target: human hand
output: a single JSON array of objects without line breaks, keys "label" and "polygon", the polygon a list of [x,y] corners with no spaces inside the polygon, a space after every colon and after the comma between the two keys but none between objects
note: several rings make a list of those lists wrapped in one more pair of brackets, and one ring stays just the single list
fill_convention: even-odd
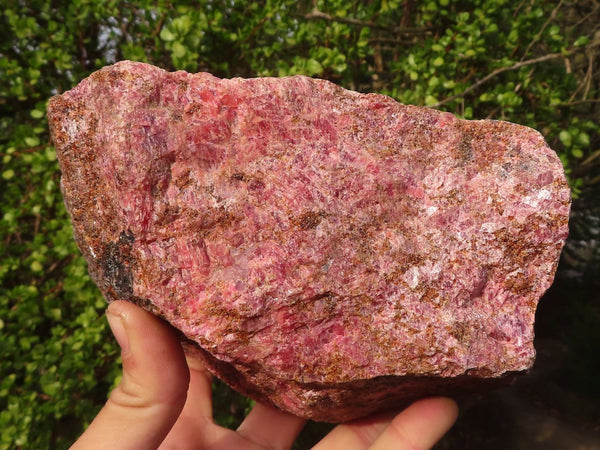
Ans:
[{"label": "human hand", "polygon": [[[290,449],[306,420],[258,403],[235,432],[214,423],[212,416],[211,374],[199,363],[191,359],[187,361],[176,335],[169,326],[151,314],[128,302],[117,301],[108,305],[107,316],[111,328],[122,349],[123,377],[103,408],[71,449],[185,449],[222,450],[239,449]],[[314,449],[428,449],[456,422],[457,406],[451,399],[432,398],[416,402],[398,415],[385,415],[337,425]]]}]

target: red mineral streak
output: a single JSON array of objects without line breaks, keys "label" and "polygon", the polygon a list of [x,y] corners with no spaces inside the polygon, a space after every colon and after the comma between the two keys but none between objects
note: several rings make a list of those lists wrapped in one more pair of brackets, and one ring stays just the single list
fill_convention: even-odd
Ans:
[{"label": "red mineral streak", "polygon": [[72,90],[52,99],[47,113],[62,172],[62,187],[78,245],[89,264],[90,273],[107,300],[124,299],[138,303],[164,318],[184,334],[188,351],[203,359],[211,370],[244,394],[304,417],[328,421],[343,421],[402,404],[420,396],[461,392],[485,386],[529,368],[534,361],[533,324],[538,299],[551,284],[566,235],[571,195],[559,160],[537,131],[507,122],[459,120],[449,113],[400,104],[385,96],[347,91],[328,82],[302,77],[221,80],[208,74],[169,73],[150,65],[125,61],[96,72]]}]

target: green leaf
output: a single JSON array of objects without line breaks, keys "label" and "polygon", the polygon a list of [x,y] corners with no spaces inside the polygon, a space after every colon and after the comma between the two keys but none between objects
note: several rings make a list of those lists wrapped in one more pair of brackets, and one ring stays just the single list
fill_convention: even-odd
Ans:
[{"label": "green leaf", "polygon": [[172,21],[171,25],[174,30],[176,30],[179,35],[185,35],[190,32],[192,24],[192,19],[190,15],[186,14],[176,18]]},{"label": "green leaf", "polygon": [[187,51],[187,49],[182,43],[178,42],[174,42],[172,48],[173,56],[177,58],[182,58],[186,55]]},{"label": "green leaf", "polygon": [[465,11],[458,14],[457,18],[457,22],[466,22],[468,21],[470,17],[470,13]]},{"label": "green leaf", "polygon": [[435,67],[439,67],[443,65],[444,65],[444,58],[440,57],[438,57],[434,59],[433,64]]},{"label": "green leaf", "polygon": [[570,132],[566,130],[562,130],[559,134],[559,138],[565,147],[570,147],[572,144],[572,136]]},{"label": "green leaf", "polygon": [[425,104],[428,105],[432,105],[438,102],[438,99],[435,97],[431,95],[427,95],[425,99]]},{"label": "green leaf", "polygon": [[323,69],[323,68],[320,63],[316,60],[312,58],[309,58],[306,63],[306,67],[307,75],[312,76],[318,75],[322,73]]},{"label": "green leaf", "polygon": [[41,118],[44,116],[44,112],[41,110],[35,109],[33,110],[32,110],[30,114],[32,118],[37,119]]},{"label": "green leaf", "polygon": [[175,41],[176,37],[168,28],[164,27],[161,31],[159,36],[163,41],[168,42]]},{"label": "green leaf", "polygon": [[560,32],[560,27],[556,25],[552,25],[548,30],[549,35],[552,36],[558,35]]},{"label": "green leaf", "polygon": [[26,145],[30,147],[35,147],[39,145],[40,143],[40,141],[38,137],[34,136],[29,136],[24,139]]},{"label": "green leaf", "polygon": [[580,145],[586,147],[590,145],[590,138],[589,134],[583,131],[582,131],[577,135],[576,142]]}]

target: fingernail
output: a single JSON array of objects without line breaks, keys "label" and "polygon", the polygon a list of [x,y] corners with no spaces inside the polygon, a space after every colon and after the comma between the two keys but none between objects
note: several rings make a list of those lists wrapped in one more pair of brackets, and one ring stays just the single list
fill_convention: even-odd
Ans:
[{"label": "fingernail", "polygon": [[110,327],[123,353],[129,352],[129,341],[125,327],[124,321],[121,315],[114,312],[109,309],[108,308],[106,312],[107,319]]}]

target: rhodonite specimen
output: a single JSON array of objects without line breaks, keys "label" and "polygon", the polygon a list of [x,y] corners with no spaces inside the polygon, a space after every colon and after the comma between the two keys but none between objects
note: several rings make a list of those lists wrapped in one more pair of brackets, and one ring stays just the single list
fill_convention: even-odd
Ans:
[{"label": "rhodonite specimen", "polygon": [[422,396],[463,392],[484,387],[528,369],[534,361],[533,324],[538,299],[551,284],[566,234],[571,195],[559,159],[535,130],[502,121],[462,121],[448,113],[400,104],[385,96],[347,91],[326,81],[302,77],[221,80],[207,73],[167,72],[144,63],[122,62],[96,72],[72,90],[52,99],[47,113],[62,172],[62,188],[78,245],[89,264],[89,272],[109,302],[119,298],[142,305],[179,329],[188,352],[203,360],[209,369],[243,394],[299,415],[321,421],[344,421],[398,406]]}]

